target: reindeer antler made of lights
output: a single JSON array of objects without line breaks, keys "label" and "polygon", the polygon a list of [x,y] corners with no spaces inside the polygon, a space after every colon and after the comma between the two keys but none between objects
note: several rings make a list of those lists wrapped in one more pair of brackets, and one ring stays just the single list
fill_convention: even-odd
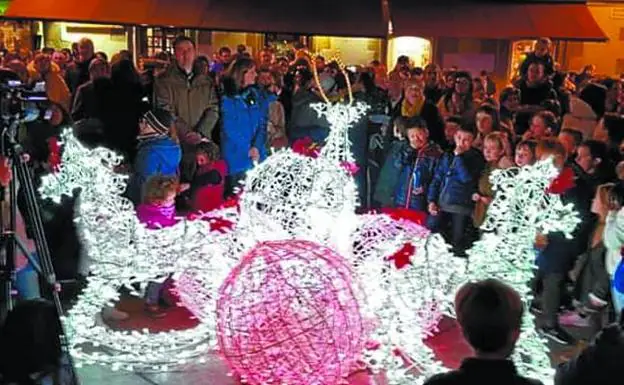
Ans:
[{"label": "reindeer antler made of lights", "polygon": [[[325,93],[321,84],[319,75],[315,59],[321,55],[311,53],[307,50],[303,52],[309,60],[311,65],[314,79],[315,82],[318,87],[320,94],[325,103],[331,104],[331,102]],[[336,62],[340,71],[345,78],[346,83],[349,97],[349,105],[352,105],[354,101],[353,97],[352,86],[347,72],[346,67],[339,56],[335,54],[330,60],[330,62]]]}]

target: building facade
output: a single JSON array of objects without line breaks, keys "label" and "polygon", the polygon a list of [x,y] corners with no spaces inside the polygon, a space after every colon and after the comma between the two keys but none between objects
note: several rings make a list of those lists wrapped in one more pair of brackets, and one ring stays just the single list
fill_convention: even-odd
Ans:
[{"label": "building facade", "polygon": [[596,69],[596,73],[608,76],[613,76],[620,77],[624,72],[624,1],[599,1],[588,3],[588,7],[592,15],[608,37],[608,41],[602,43],[588,42],[571,42],[564,47],[565,53],[563,56],[565,68],[576,71],[580,70],[585,66],[591,64],[595,65]]},{"label": "building facade", "polygon": [[[1,40],[8,47],[17,46],[32,49],[48,46],[57,48],[68,47],[81,37],[90,37],[98,49],[110,56],[121,49],[131,49],[136,57],[151,56],[161,51],[170,51],[172,38],[182,32],[196,41],[200,53],[209,57],[223,45],[234,49],[242,43],[253,56],[265,46],[273,46],[278,51],[295,42],[303,43],[313,51],[328,57],[339,54],[347,64],[361,65],[377,59],[392,68],[398,56],[407,54],[418,67],[434,62],[444,67],[458,66],[476,73],[486,69],[502,84],[513,76],[525,53],[532,49],[534,39],[542,36],[551,37],[555,42],[557,58],[563,69],[575,70],[593,61],[598,72],[613,75],[624,71],[624,61],[620,57],[624,51],[624,5],[611,2],[591,3],[587,5],[584,1],[548,2],[458,2],[451,0],[423,1],[401,0],[348,0],[338,3],[327,0],[317,0],[314,8],[293,8],[290,2],[275,0],[259,3],[252,0],[232,0],[228,2],[188,2],[181,0],[136,0],[131,5],[123,0],[95,0],[86,5],[82,0],[56,0],[54,9],[45,5],[46,1],[18,0],[0,0],[0,13],[3,5],[7,16],[21,21],[3,21]],[[557,15],[557,23],[553,22],[553,15]]]}]

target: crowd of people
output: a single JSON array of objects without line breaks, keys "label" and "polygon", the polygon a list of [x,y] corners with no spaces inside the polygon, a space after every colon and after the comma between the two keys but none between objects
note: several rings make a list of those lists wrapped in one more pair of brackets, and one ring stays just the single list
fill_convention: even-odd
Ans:
[{"label": "crowd of people", "polygon": [[[85,37],[70,49],[56,50],[47,47],[27,58],[5,51],[0,76],[30,84],[43,81],[49,102],[47,118],[27,123],[21,135],[37,177],[54,169],[55,142],[62,128],[73,125],[75,135],[89,146],[106,146],[125,157],[119,171],[130,175],[126,195],[136,206],[138,219],[151,228],[173,226],[182,214],[216,209],[238,193],[247,171],[266,158],[270,152],[306,140],[321,146],[329,133],[329,123],[310,106],[327,98],[341,104],[352,86],[353,96],[371,106],[366,117],[348,132],[359,171],[355,174],[361,209],[393,209],[417,213],[427,227],[442,234],[458,257],[467,258],[495,194],[489,178],[494,170],[531,165],[540,159],[552,158],[560,173],[548,190],[576,208],[582,221],[570,240],[561,234],[539,234],[535,240],[537,272],[533,289],[535,298],[529,310],[541,315],[540,333],[561,344],[574,344],[574,339],[561,325],[589,326],[596,333],[620,315],[624,304],[624,271],[621,250],[624,245],[624,90],[622,80],[596,76],[591,65],[578,74],[562,72],[552,57],[550,39],[541,38],[519,68],[519,74],[500,92],[486,70],[476,76],[457,68],[441,69],[436,63],[417,68],[403,55],[389,73],[379,61],[344,72],[337,63],[309,55],[304,49],[296,49],[280,58],[268,47],[254,57],[241,45],[233,52],[227,47],[220,48],[212,58],[198,56],[194,41],[181,35],[173,43],[173,52],[143,60],[140,72],[129,51],[121,51],[110,58]],[[516,340],[522,306],[506,287],[490,282],[458,294],[458,317],[468,341],[485,357],[506,357]],[[71,202],[49,209],[48,237],[53,256],[79,255],[79,244],[74,233]],[[461,312],[492,306],[492,295],[502,302],[496,320],[511,325],[497,340],[480,334],[487,320]],[[163,293],[169,285],[167,277],[149,284],[146,294],[146,311],[157,318],[166,313]],[[467,377],[488,367],[476,361],[461,367]],[[431,380],[431,384],[464,383],[460,376]],[[108,317],[121,320],[128,315],[109,308]],[[496,370],[510,374],[514,370],[506,363]],[[78,268],[74,275],[87,274],[86,270]]]},{"label": "crowd of people", "polygon": [[490,180],[493,170],[531,165],[538,160],[552,157],[559,172],[548,193],[560,195],[562,201],[573,205],[582,220],[570,240],[559,234],[537,235],[535,242],[537,270],[532,311],[542,314],[542,334],[559,343],[574,344],[574,339],[560,324],[591,326],[598,331],[608,318],[621,313],[621,295],[615,273],[621,264],[619,228],[624,165],[620,148],[622,142],[624,93],[620,79],[594,77],[590,68],[573,77],[558,70],[550,53],[551,45],[549,39],[540,39],[522,64],[518,77],[494,98],[495,89],[487,74],[474,78],[465,71],[448,71],[440,76],[437,66],[430,65],[423,69],[410,69],[408,63],[400,58],[390,77],[402,83],[403,92],[395,107],[391,120],[393,129],[388,131],[386,157],[374,190],[374,200],[382,205],[425,213],[427,227],[443,234],[458,256],[463,256],[477,237],[489,205],[495,196]]}]

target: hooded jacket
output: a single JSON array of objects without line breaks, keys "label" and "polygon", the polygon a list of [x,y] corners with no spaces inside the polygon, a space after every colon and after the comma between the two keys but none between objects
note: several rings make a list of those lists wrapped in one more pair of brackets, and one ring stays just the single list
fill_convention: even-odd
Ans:
[{"label": "hooded jacket", "polygon": [[197,74],[190,77],[182,71],[178,65],[173,62],[166,71],[156,78],[154,85],[154,105],[170,110],[177,117],[183,120],[192,130],[200,133],[209,140],[212,136],[212,132],[219,118],[219,105],[218,96],[213,81],[206,75]]},{"label": "hooded jacket", "polygon": [[428,191],[428,201],[436,203],[444,212],[462,214],[467,215],[471,215],[474,207],[472,196],[477,191],[479,178],[485,166],[485,161],[480,151],[474,148],[472,148],[458,156],[453,153],[446,153],[441,159],[437,167],[432,181]]},{"label": "hooded jacket", "polygon": [[414,150],[408,145],[392,159],[399,171],[399,178],[394,193],[394,206],[399,207],[408,208],[414,210],[426,210],[427,204],[427,191],[435,173],[435,169],[442,154],[441,150],[437,144],[430,142],[424,148],[419,151]]},{"label": "hooded jacket", "polygon": [[383,207],[390,207],[394,206],[394,196],[395,188],[398,183],[401,169],[393,159],[398,159],[401,155],[402,149],[409,145],[405,140],[394,140],[387,145],[388,153],[382,166],[375,188],[373,199]]},{"label": "hooded jacket", "polygon": [[260,162],[266,158],[267,128],[269,105],[275,99],[263,94],[256,87],[250,87],[239,93],[227,94],[222,97],[221,104],[222,120],[221,143],[223,158],[226,162],[230,175],[245,172],[253,167],[253,163],[249,155],[249,150],[253,147],[257,148],[260,154]]},{"label": "hooded jacket", "polygon": [[181,148],[174,140],[167,136],[153,136],[140,141],[138,147],[134,165],[134,172],[128,184],[128,195],[131,201],[137,204],[141,201],[142,191],[142,187],[147,180],[153,175],[174,176],[178,175],[178,169],[181,158]]}]

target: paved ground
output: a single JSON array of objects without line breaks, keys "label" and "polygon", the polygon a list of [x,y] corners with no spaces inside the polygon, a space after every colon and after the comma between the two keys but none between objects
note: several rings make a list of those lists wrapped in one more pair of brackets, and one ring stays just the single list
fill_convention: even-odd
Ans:
[{"label": "paved ground", "polygon": [[[101,384],[114,385],[210,385],[237,385],[236,381],[228,375],[228,371],[218,357],[212,355],[206,364],[192,366],[186,371],[162,373],[140,373],[114,372],[107,367],[95,366],[86,366],[78,369],[78,374],[82,385],[97,385]],[[585,341],[581,340],[577,346],[563,347],[556,344],[551,344],[553,365],[565,361],[574,355],[585,346]],[[358,376],[350,381],[350,385],[381,385],[371,383],[367,376]],[[570,329],[573,334],[579,338],[583,337],[585,331],[578,329]]]},{"label": "paved ground", "polygon": [[[77,369],[81,385],[128,385],[132,384],[143,385],[237,385],[236,381],[228,375],[228,370],[217,356],[210,356],[206,364],[199,364],[189,367],[185,371],[162,373],[143,373],[115,372],[106,367],[96,366],[86,366]],[[463,339],[459,330],[455,328],[454,322],[445,318],[440,325],[442,333],[432,339],[430,346],[440,355],[440,359],[448,366],[453,367],[458,365],[464,357],[470,354],[466,344],[458,340]],[[575,328],[567,328],[580,342],[575,346],[562,346],[555,343],[550,343],[552,361],[554,365],[566,361],[584,347],[589,336],[587,329]],[[117,307],[134,314],[133,318],[137,318],[142,312],[142,301],[125,299]],[[350,381],[350,385],[373,385],[367,376],[359,375]]]},{"label": "paved ground", "polygon": [[215,356],[204,365],[195,367],[183,372],[155,373],[139,373],[113,372],[109,369],[104,367],[94,366],[83,367],[78,369],[78,374],[80,379],[81,385],[98,385],[102,384],[113,385],[202,385],[234,385],[233,379],[227,375],[227,370]]}]

